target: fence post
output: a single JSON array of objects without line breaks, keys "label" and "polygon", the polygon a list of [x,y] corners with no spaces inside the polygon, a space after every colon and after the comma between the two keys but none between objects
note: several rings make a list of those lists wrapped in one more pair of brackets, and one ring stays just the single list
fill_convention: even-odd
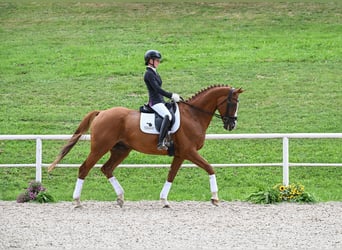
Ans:
[{"label": "fence post", "polygon": [[283,137],[283,184],[284,186],[288,186],[289,184],[289,146],[288,137]]},{"label": "fence post", "polygon": [[42,180],[42,142],[41,138],[37,138],[36,141],[36,180],[37,182],[41,182]]}]

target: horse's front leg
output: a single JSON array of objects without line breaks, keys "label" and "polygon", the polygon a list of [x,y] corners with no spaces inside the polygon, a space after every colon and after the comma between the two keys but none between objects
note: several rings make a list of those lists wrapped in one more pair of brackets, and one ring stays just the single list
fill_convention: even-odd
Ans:
[{"label": "horse's front leg", "polygon": [[168,200],[168,195],[172,185],[172,183],[181,165],[184,160],[177,157],[174,157],[174,158],[169,171],[167,181],[165,182],[160,194],[160,198],[163,203],[163,207],[165,208],[169,208],[170,206]]},{"label": "horse's front leg", "polygon": [[208,173],[209,177],[210,190],[212,195],[211,197],[211,201],[213,205],[218,206],[219,202],[218,193],[218,189],[215,172],[213,168],[203,157],[199,155],[197,151],[195,151],[190,154],[187,155],[187,156],[189,160],[203,169]]}]

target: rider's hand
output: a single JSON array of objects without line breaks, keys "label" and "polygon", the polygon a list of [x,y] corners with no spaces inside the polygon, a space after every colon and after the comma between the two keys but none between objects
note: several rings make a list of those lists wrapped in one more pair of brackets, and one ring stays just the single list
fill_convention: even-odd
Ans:
[{"label": "rider's hand", "polygon": [[171,99],[176,102],[180,102],[182,98],[178,95],[180,94],[173,93]]}]

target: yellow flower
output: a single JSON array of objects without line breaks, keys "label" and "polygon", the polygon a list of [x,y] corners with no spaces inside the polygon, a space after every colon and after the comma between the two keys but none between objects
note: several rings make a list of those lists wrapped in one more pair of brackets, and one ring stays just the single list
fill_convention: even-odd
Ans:
[{"label": "yellow flower", "polygon": [[279,188],[280,191],[283,191],[287,188],[285,186],[281,185]]}]

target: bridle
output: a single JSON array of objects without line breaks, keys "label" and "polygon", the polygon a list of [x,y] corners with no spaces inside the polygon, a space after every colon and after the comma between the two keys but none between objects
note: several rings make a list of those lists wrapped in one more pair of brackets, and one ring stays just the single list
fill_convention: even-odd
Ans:
[{"label": "bridle", "polygon": [[[235,126],[236,120],[237,122],[237,117],[235,116],[231,116],[229,115],[230,111],[230,109],[236,109],[239,101],[238,99],[234,100],[236,101],[235,103],[231,102],[235,99],[233,99],[234,88],[232,88],[229,93],[227,99],[224,100],[218,104],[214,112],[207,111],[192,105],[186,102],[183,101],[181,102],[191,107],[192,108],[197,110],[203,113],[213,116],[222,120],[224,124],[224,128],[227,129],[229,125],[229,130],[232,130]],[[222,115],[216,113],[216,111],[224,102],[228,102],[227,103],[226,111],[224,116],[220,116]]]},{"label": "bridle", "polygon": [[[234,88],[232,88],[229,93],[227,99],[227,103],[226,112],[224,116],[222,117],[221,115],[221,118],[224,124],[224,128],[227,129],[229,125],[229,130],[232,130],[235,126],[237,120],[237,116],[229,116],[230,110],[230,109],[234,109],[236,110],[239,100],[237,99],[236,99],[234,104],[233,101],[232,103],[233,97]],[[221,105],[223,102],[220,104]],[[219,106],[218,104],[218,106],[217,109]]]}]

